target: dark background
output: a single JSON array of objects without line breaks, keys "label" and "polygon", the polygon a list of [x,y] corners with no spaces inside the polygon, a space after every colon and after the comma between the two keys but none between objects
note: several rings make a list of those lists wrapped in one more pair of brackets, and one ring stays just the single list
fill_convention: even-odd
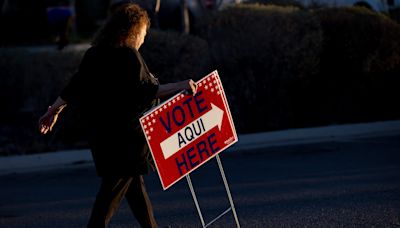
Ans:
[{"label": "dark background", "polygon": [[[171,28],[154,28],[150,32],[141,51],[149,67],[162,83],[176,81],[188,78],[199,79],[213,70],[218,70],[226,92],[237,130],[241,133],[261,132],[292,128],[399,119],[400,110],[397,104],[400,96],[400,26],[395,17],[360,7],[344,8],[318,8],[311,10],[286,2],[282,4],[242,4],[222,10],[207,12],[199,19],[192,18],[190,34],[182,33]],[[45,1],[12,1],[16,8],[10,13],[2,13],[0,25],[2,29],[0,56],[0,155],[23,154],[86,147],[84,132],[79,121],[79,114],[71,108],[67,108],[54,132],[47,136],[41,136],[37,129],[37,120],[54,100],[76,70],[93,33],[101,24],[107,15],[108,2],[102,0],[98,4],[88,0],[75,2],[76,18],[76,33],[71,36],[71,44],[61,51],[57,50],[46,28],[45,7],[51,4]]]}]

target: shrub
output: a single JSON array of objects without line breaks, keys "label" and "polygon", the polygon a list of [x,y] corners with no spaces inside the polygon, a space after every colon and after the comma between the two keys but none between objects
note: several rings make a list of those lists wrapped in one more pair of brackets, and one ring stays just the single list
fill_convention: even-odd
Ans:
[{"label": "shrub", "polygon": [[0,154],[19,153],[24,153],[28,151],[46,150],[51,149],[46,145],[46,141],[52,141],[54,137],[40,137],[37,128],[37,121],[39,117],[46,109],[49,104],[54,101],[62,87],[64,86],[77,67],[83,52],[64,52],[42,51],[32,48],[3,48],[0,52],[0,67],[1,71],[0,78],[0,104],[2,108],[0,115],[0,136]]},{"label": "shrub", "polygon": [[396,7],[398,8],[391,9],[389,13],[391,18],[395,21],[399,23],[400,23],[400,7]]},{"label": "shrub", "polygon": [[294,120],[291,97],[291,87],[303,78],[319,73],[319,55],[321,51],[322,35],[318,19],[312,13],[293,7],[264,6],[266,5],[238,5],[234,7],[228,8],[212,18],[208,30],[207,37],[214,62],[220,72],[232,110],[237,127],[242,132],[263,131],[291,127]]},{"label": "shrub", "polygon": [[166,32],[155,30],[151,30],[146,41],[141,49],[144,58],[151,71],[158,77],[161,82],[171,82],[190,78],[199,79],[212,71],[210,60],[210,55],[207,42],[201,38],[172,32]]},{"label": "shrub", "polygon": [[306,90],[303,104],[308,113],[303,112],[301,116],[308,116],[308,120],[321,124],[334,123],[355,122],[398,118],[400,114],[395,105],[396,99],[400,95],[398,91],[400,75],[400,26],[385,16],[366,9],[356,7],[354,8],[322,9],[315,12],[320,21],[324,39],[320,62],[320,74],[310,79],[310,83]]},{"label": "shrub", "polygon": [[400,48],[399,37],[399,30],[400,26],[382,14],[375,13],[369,10],[357,7],[352,8],[324,9],[316,11],[316,14],[320,19],[325,38],[324,47],[324,51],[322,55],[321,63],[327,71],[368,72],[388,72],[393,70],[399,66],[400,62],[400,54],[397,50]]},{"label": "shrub", "polygon": [[[350,122],[372,121],[399,118],[400,112],[397,107],[397,100],[400,94],[400,25],[383,15],[357,8],[323,9],[312,11],[302,10],[295,7],[284,7],[256,5],[239,5],[220,12],[204,21],[201,35],[204,39],[196,37],[167,32],[151,31],[141,51],[150,69],[163,82],[177,81],[190,77],[196,80],[213,70],[218,69],[226,91],[236,126],[240,133]],[[31,52],[26,49],[0,49],[0,104],[2,108],[0,115],[0,154],[39,151],[62,148],[67,144],[78,146],[80,130],[73,123],[80,119],[68,108],[61,121],[72,121],[58,124],[55,134],[43,138],[38,136],[37,125],[37,118],[55,98],[79,64],[83,51],[61,52]]]},{"label": "shrub", "polygon": [[245,1],[244,4],[259,4],[277,6],[282,6],[286,7],[288,6],[295,7],[299,8],[304,9],[304,7],[301,2],[300,2],[296,0],[252,0],[250,1]]},{"label": "shrub", "polygon": [[51,50],[43,51],[26,48],[6,48],[1,50],[0,55],[0,65],[2,72],[0,76],[2,83],[0,84],[1,104],[4,109],[0,113],[2,121],[11,118],[17,113],[34,112],[47,107],[50,102],[54,100],[61,88],[65,85],[69,78],[76,70],[83,53],[83,51],[75,52],[55,52]]},{"label": "shrub", "polygon": [[[0,50],[0,67],[1,71],[0,78],[0,104],[2,108],[0,114],[0,155],[20,153],[28,153],[86,146],[83,140],[84,135],[79,123],[79,115],[71,107],[67,108],[52,134],[45,136],[40,136],[37,127],[38,118],[44,113],[46,109],[56,98],[69,79],[78,68],[80,61],[87,46],[82,49],[73,49],[60,52],[53,50],[44,51],[36,48],[4,48]],[[190,36],[158,31],[151,31],[146,42],[141,51],[151,71],[156,73],[160,80],[164,82],[185,79],[189,77],[199,78],[212,71],[208,68],[209,58],[207,44],[204,40]]]}]

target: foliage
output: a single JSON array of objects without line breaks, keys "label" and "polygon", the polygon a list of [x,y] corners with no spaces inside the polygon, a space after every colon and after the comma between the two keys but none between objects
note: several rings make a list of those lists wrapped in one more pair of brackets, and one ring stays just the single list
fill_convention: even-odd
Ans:
[{"label": "foliage", "polygon": [[[215,69],[219,71],[229,101],[236,127],[241,133],[352,122],[374,121],[400,118],[400,112],[397,103],[400,96],[400,25],[384,15],[358,8],[339,8],[307,10],[291,6],[286,7],[254,4],[246,4],[228,8],[203,20],[199,27],[199,37],[185,35],[169,32],[151,31],[141,51],[150,69],[163,83],[192,78],[196,80]],[[39,116],[55,98],[78,66],[84,50],[78,50],[58,52],[48,51],[33,51],[29,48],[21,49],[4,49],[0,49],[0,104],[2,108],[0,115],[0,154],[27,153],[80,146],[79,116],[74,115],[71,109],[63,114],[62,121],[58,126],[54,134],[44,138],[38,135],[36,123]]]},{"label": "foliage", "polygon": [[0,52],[0,67],[1,71],[0,78],[0,103],[1,107],[0,118],[0,154],[19,153],[23,153],[27,151],[41,151],[50,149],[47,145],[46,141],[52,141],[52,137],[40,138],[37,128],[37,121],[40,116],[57,96],[59,91],[66,83],[75,70],[79,62],[83,52],[65,52],[43,51],[32,48],[3,48]]},{"label": "foliage", "polygon": [[315,12],[320,21],[324,36],[323,50],[320,59],[320,74],[312,78],[306,91],[302,93],[307,101],[304,105],[308,113],[303,112],[303,116],[309,115],[308,121],[313,121],[321,124],[379,120],[383,119],[398,118],[400,113],[393,104],[399,96],[398,87],[400,83],[400,26],[385,16],[366,9],[357,8],[327,9],[322,9]]},{"label": "foliage", "polygon": [[[89,46],[85,46],[81,50],[72,49],[59,52],[54,49],[28,47],[24,48],[4,48],[0,50],[0,67],[1,71],[0,78],[0,104],[2,108],[0,114],[0,155],[20,153],[29,153],[84,146],[84,132],[79,123],[80,119],[79,114],[69,107],[63,112],[62,116],[53,133],[48,136],[40,136],[37,127],[37,121],[40,116],[55,99],[77,69],[85,50]],[[199,38],[167,32],[151,31],[147,40],[141,51],[149,67],[159,78],[163,82],[171,82],[191,77],[195,79],[200,77],[209,71],[209,57],[207,43]]]},{"label": "foliage", "polygon": [[322,41],[322,33],[317,18],[309,12],[293,7],[266,6],[258,5],[241,5],[226,9],[211,20],[207,36],[214,62],[221,74],[222,79],[225,84],[226,91],[233,108],[233,113],[238,129],[244,132],[269,130],[288,127],[293,118],[292,102],[290,98],[290,88],[300,79],[318,73],[319,57]]},{"label": "foliage", "polygon": [[390,10],[389,13],[391,18],[395,21],[399,23],[400,23],[400,7],[396,7],[396,8]]},{"label": "foliage", "polygon": [[141,50],[144,58],[151,71],[158,77],[161,82],[171,82],[188,78],[199,79],[212,70],[210,66],[210,55],[207,42],[200,38],[194,36],[181,34],[172,32],[166,32],[154,30],[151,30]]}]

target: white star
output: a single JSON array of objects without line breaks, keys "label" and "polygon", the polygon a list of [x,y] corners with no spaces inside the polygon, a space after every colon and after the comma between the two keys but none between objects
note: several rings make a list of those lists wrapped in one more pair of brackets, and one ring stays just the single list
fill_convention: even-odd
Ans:
[{"label": "white star", "polygon": [[207,84],[205,87],[206,91],[208,88]]},{"label": "white star", "polygon": [[157,120],[153,119],[152,122],[155,123],[156,121]]},{"label": "white star", "polygon": [[153,132],[153,128],[150,128],[150,132]]},{"label": "white star", "polygon": [[214,88],[211,88],[211,92],[214,92]]}]

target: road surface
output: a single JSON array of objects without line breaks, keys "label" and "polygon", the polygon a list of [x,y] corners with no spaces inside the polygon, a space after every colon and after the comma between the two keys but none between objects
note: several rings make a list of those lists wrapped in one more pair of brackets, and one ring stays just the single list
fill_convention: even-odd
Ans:
[{"label": "road surface", "polygon": [[[400,135],[396,136],[361,138],[350,138],[329,142],[300,145],[281,146],[231,153],[227,151],[222,153],[221,157],[232,192],[240,222],[242,227],[400,227]],[[85,227],[99,183],[92,164],[77,164],[75,168],[68,168],[21,174],[12,174],[0,176],[0,227],[38,227],[43,228],[66,227]],[[146,183],[158,222],[161,227],[168,225],[172,227],[200,227],[201,225],[185,179],[164,192],[156,174],[153,173],[146,177]],[[214,159],[191,175],[206,221],[210,221],[230,206]],[[112,220],[109,227],[127,227],[138,226],[125,201]],[[227,214],[210,227],[236,227],[232,214]]]}]

